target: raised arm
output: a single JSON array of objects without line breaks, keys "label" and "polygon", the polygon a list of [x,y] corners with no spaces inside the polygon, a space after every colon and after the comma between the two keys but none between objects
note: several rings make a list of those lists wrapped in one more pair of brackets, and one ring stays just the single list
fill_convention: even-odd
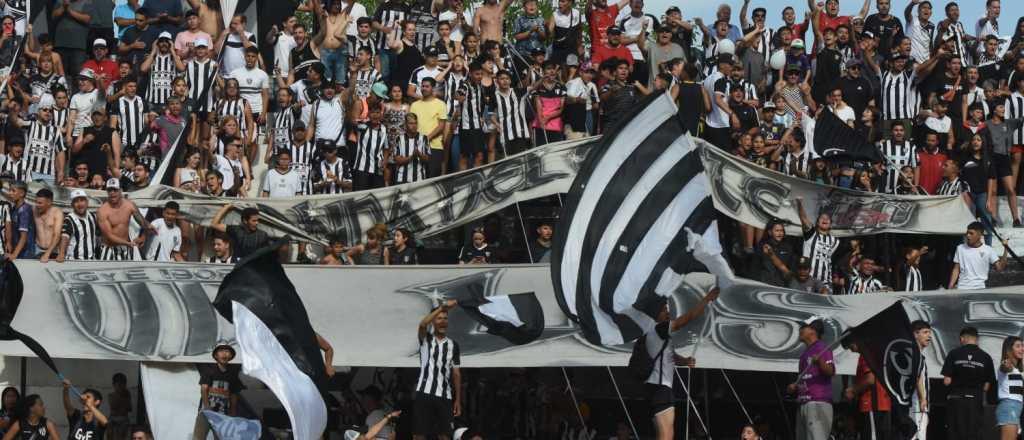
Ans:
[{"label": "raised arm", "polygon": [[335,375],[335,371],[333,367],[333,359],[334,351],[332,345],[324,338],[319,334],[317,334],[317,342],[320,350],[324,352],[324,361],[325,371],[328,377],[331,377]]},{"label": "raised arm", "polygon": [[670,326],[670,332],[674,332],[686,326],[689,322],[703,314],[705,307],[717,298],[720,292],[718,287],[714,287],[709,293],[705,295],[697,305],[689,310],[683,315],[673,320]]},{"label": "raised arm", "polygon": [[[858,17],[865,18],[866,18],[870,10],[870,0],[864,0],[861,10],[859,12]],[[812,1],[814,0],[810,0],[808,1]]]},{"label": "raised arm", "polygon": [[368,428],[366,433],[359,436],[356,440],[372,440],[376,438],[379,433],[391,420],[400,416],[403,411],[393,411],[372,426]]},{"label": "raised arm", "polygon": [[795,200],[801,224],[804,230],[807,231],[811,230],[814,226],[807,214],[804,206],[803,205],[803,197],[796,197]]},{"label": "raised arm", "polygon": [[62,401],[65,414],[69,417],[73,414],[76,409],[71,401],[70,396],[70,392],[71,382],[67,378],[62,381],[63,390],[62,388]]},{"label": "raised arm", "polygon": [[453,299],[449,299],[444,303],[427,314],[420,322],[418,326],[418,341],[423,341],[428,335],[428,328],[432,323],[434,319],[439,313],[448,311],[456,306],[457,302]]},{"label": "raised arm", "polygon": [[742,29],[746,29],[749,28],[748,13],[748,9],[750,0],[743,0],[743,4],[741,8],[739,13],[741,26]]},{"label": "raised arm", "polygon": [[914,7],[918,4],[920,0],[913,0],[909,3],[908,3],[904,10],[904,14],[905,22],[909,28],[911,23],[914,20],[912,15]]},{"label": "raised arm", "polygon": [[210,228],[225,234],[227,230],[227,225],[223,224],[223,220],[226,215],[233,207],[231,204],[226,204],[217,212],[211,220]]}]

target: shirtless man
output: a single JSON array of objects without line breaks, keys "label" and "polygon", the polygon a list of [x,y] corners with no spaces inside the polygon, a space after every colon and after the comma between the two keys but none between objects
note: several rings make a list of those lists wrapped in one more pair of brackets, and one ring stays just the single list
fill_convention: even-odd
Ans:
[{"label": "shirtless man", "polygon": [[133,218],[142,226],[144,231],[150,231],[152,227],[141,214],[134,203],[123,198],[119,178],[107,179],[106,188],[109,199],[98,208],[97,218],[102,237],[102,247],[100,259],[106,261],[127,261],[138,260],[140,256],[138,249],[145,242],[146,234],[141,232],[135,240],[129,240],[129,222]]},{"label": "shirtless man", "polygon": [[192,8],[198,10],[200,21],[199,29],[212,36],[220,35],[224,28],[222,11],[221,10],[220,0],[187,0]]},{"label": "shirtless man", "polygon": [[328,8],[326,12],[318,0],[314,0],[314,8],[316,9],[321,31],[313,40],[314,44],[319,48],[322,63],[326,66],[326,72],[327,78],[334,79],[337,83],[342,84],[346,82],[348,77],[348,57],[347,50],[348,40],[347,31],[351,9],[357,3],[353,1],[343,8],[341,0],[328,0]]},{"label": "shirtless man", "polygon": [[503,34],[503,23],[506,10],[511,3],[512,0],[485,0],[483,5],[478,8],[473,17],[473,28],[483,41],[489,40],[501,43]]},{"label": "shirtless man", "polygon": [[56,256],[57,250],[57,246],[60,241],[64,217],[61,209],[52,207],[53,197],[53,193],[50,189],[42,188],[36,194],[36,200],[34,212],[34,219],[36,230],[36,246],[41,255],[39,257],[40,261],[44,263],[48,262],[52,256]]}]

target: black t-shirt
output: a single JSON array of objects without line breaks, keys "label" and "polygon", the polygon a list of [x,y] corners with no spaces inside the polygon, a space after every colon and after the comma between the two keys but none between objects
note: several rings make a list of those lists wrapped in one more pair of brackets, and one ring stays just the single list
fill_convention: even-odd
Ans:
[{"label": "black t-shirt", "polygon": [[831,87],[841,77],[841,68],[843,61],[843,56],[838,50],[825,48],[818,52],[816,60],[815,80],[812,87],[812,96],[816,102],[825,102],[826,95]]},{"label": "black t-shirt", "polygon": [[391,85],[401,85],[404,89],[409,82],[411,74],[414,70],[424,64],[423,58],[419,49],[414,45],[409,45],[404,40],[400,42],[403,46],[402,52],[397,55],[396,60],[396,65],[391,76]]},{"label": "black t-shirt", "polygon": [[258,229],[252,232],[240,225],[227,225],[226,232],[232,242],[232,247],[239,258],[243,258],[265,246],[270,243],[270,236],[265,232]]},{"label": "black t-shirt", "polygon": [[746,132],[755,127],[759,127],[757,110],[751,106],[743,102],[737,102],[730,100],[729,103],[730,108],[735,114],[741,125],[740,131]]},{"label": "black t-shirt", "polygon": [[90,421],[85,421],[83,414],[80,410],[76,409],[68,416],[69,426],[67,440],[103,440],[106,424],[102,425],[94,418]]},{"label": "black t-shirt", "polygon": [[[754,250],[756,254],[760,257],[761,263],[760,270],[761,274],[760,281],[774,286],[785,287],[788,282],[781,272],[775,266],[769,256],[764,254],[762,245],[757,245]],[[785,240],[778,243],[774,243],[770,240],[763,242],[771,245],[774,254],[781,260],[791,273],[795,270],[797,256],[794,252],[792,246]]]},{"label": "black t-shirt", "polygon": [[460,260],[465,263],[475,262],[488,264],[493,263],[493,252],[488,245],[485,245],[481,248],[477,248],[471,244],[464,247],[460,253]]},{"label": "black t-shirt", "polygon": [[418,264],[418,258],[416,249],[410,246],[406,246],[404,250],[399,251],[395,248],[391,248],[389,252],[389,265],[413,265]]},{"label": "black t-shirt", "polygon": [[843,77],[838,80],[838,84],[843,94],[843,101],[847,103],[854,111],[858,121],[864,110],[874,95],[874,89],[870,81],[863,76],[855,77]]},{"label": "black t-shirt", "polygon": [[245,388],[239,379],[240,366],[236,365],[228,365],[226,369],[222,370],[216,365],[208,365],[200,369],[200,380],[199,385],[208,385],[208,405],[210,410],[220,413],[225,414],[229,413],[231,396],[239,393]]},{"label": "black t-shirt", "polygon": [[903,26],[901,21],[896,16],[889,14],[889,20],[882,20],[879,14],[872,14],[865,19],[864,26],[864,30],[872,32],[879,40],[878,54],[889,54],[891,49],[892,45],[896,43],[895,36],[903,33]]},{"label": "black t-shirt", "polygon": [[996,178],[996,173],[994,167],[990,161],[986,166],[983,160],[974,158],[973,156],[969,156],[960,162],[961,170],[961,179],[967,182],[971,189],[971,193],[982,193],[987,190],[989,179]]},{"label": "black t-shirt", "polygon": [[954,91],[954,95],[952,100],[948,106],[948,114],[953,121],[961,121],[963,96],[965,92],[965,87],[961,82],[958,86],[956,78],[951,78],[946,75],[941,75],[933,85],[932,91],[935,95],[937,99],[950,91]]},{"label": "black t-shirt", "polygon": [[968,344],[954,349],[947,354],[941,372],[942,376],[952,378],[950,389],[951,393],[968,392],[974,392],[979,391],[984,383],[996,384],[996,379],[994,373],[995,369],[992,358],[975,344]]},{"label": "black t-shirt", "polygon": [[45,417],[41,417],[37,423],[33,425],[28,422],[27,418],[23,418],[19,420],[20,435],[19,438],[23,440],[57,440],[49,438],[49,432],[47,428],[47,420]]},{"label": "black t-shirt", "polygon": [[133,65],[141,65],[145,57],[151,50],[161,30],[157,30],[155,26],[150,26],[145,30],[140,30],[134,26],[125,29],[123,36],[120,38],[120,42],[129,45],[139,41],[145,42],[145,49],[132,49],[126,56],[122,56],[118,59],[123,59],[131,61]]},{"label": "black t-shirt", "polygon": [[84,160],[89,169],[89,175],[99,174],[105,176],[107,172],[107,163],[108,159],[107,154],[103,149],[105,146],[108,150],[112,149],[113,129],[106,125],[99,127],[88,127],[84,129],[84,135],[92,134],[94,138],[91,142],[84,144],[82,150],[73,157],[71,161]]},{"label": "black t-shirt", "polygon": [[704,108],[703,87],[699,84],[692,82],[681,82],[678,84],[679,90],[677,102],[678,108],[677,116],[680,122],[686,130],[693,136],[697,136],[699,130],[700,118],[704,113]]}]

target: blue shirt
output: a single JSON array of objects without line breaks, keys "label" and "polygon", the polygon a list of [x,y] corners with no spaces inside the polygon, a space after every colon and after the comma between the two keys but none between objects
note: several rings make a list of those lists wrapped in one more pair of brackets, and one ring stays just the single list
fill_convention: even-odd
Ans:
[{"label": "blue shirt", "polygon": [[17,258],[35,258],[36,254],[36,239],[35,241],[36,230],[34,222],[34,216],[32,207],[27,203],[22,203],[22,206],[16,208],[11,220],[13,221],[12,228],[13,232],[12,243],[12,249],[16,246],[19,240],[20,234],[23,231],[27,232],[26,244],[21,252],[17,256]]},{"label": "blue shirt", "polygon": [[[133,20],[135,13],[127,2],[127,0],[119,0],[113,11],[114,27],[115,36],[119,39],[121,39],[125,31],[129,26],[121,27],[116,22],[117,18]],[[144,5],[144,0],[139,0],[138,4],[140,7]]]}]

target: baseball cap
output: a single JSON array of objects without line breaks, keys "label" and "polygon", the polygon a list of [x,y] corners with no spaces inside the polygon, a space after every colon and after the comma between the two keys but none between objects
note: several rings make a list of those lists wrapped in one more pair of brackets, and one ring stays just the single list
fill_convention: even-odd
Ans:
[{"label": "baseball cap", "polygon": [[565,61],[565,65],[568,66],[579,66],[579,57],[575,54],[568,54],[566,57]]},{"label": "baseball cap", "polygon": [[536,47],[531,49],[530,54],[533,55],[542,55],[546,54],[546,50],[544,48],[540,47]]},{"label": "baseball cap", "polygon": [[160,33],[158,37],[158,40],[164,39],[168,40],[172,40],[174,38],[173,37],[169,32],[165,31],[161,33]]},{"label": "baseball cap", "polygon": [[107,43],[105,39],[103,38],[96,38],[93,43],[93,47],[99,46],[106,47],[107,47]]},{"label": "baseball cap", "polygon": [[763,109],[772,109],[776,108],[776,107],[773,101],[769,100],[765,102],[763,106]]},{"label": "baseball cap", "polygon": [[800,64],[795,63],[791,63],[786,66],[785,72],[789,72],[796,71],[798,72],[803,70]]},{"label": "baseball cap", "polygon": [[86,198],[87,196],[86,192],[82,189],[75,189],[71,191],[70,196],[70,198],[73,202],[75,199],[82,198]]},{"label": "baseball cap", "polygon": [[436,47],[432,46],[428,47],[424,50],[423,55],[426,56],[437,57],[438,55],[438,51]]},{"label": "baseball cap", "polygon": [[790,45],[791,48],[804,48],[805,46],[804,41],[801,39],[793,39]]},{"label": "baseball cap", "polygon": [[89,68],[85,68],[80,71],[80,72],[78,76],[80,78],[84,78],[92,80],[96,80],[96,76],[93,70]]},{"label": "baseball cap", "polygon": [[848,60],[847,59],[846,66],[847,68],[856,66],[860,66],[863,65],[863,61],[859,58],[855,57]]},{"label": "baseball cap", "polygon": [[675,6],[672,6],[668,8],[665,13],[667,14],[676,13],[680,13],[681,15],[681,11],[679,7]]},{"label": "baseball cap", "polygon": [[51,94],[48,93],[41,96],[39,101],[36,107],[40,109],[49,108],[53,108],[55,104],[55,100]]},{"label": "baseball cap", "polygon": [[107,180],[105,187],[106,190],[121,190],[121,187],[120,180],[116,178],[111,178]]},{"label": "baseball cap", "polygon": [[875,38],[875,34],[872,32],[868,30],[866,30],[862,32],[861,35],[862,38],[873,39]]},{"label": "baseball cap", "polygon": [[717,55],[717,63],[720,64],[730,64],[730,65],[735,63],[735,59],[732,54],[724,53]]},{"label": "baseball cap", "polygon": [[193,41],[193,45],[196,47],[201,47],[199,46],[205,47],[209,47],[209,42],[204,38],[198,38]]},{"label": "baseball cap", "polygon": [[612,26],[607,29],[607,34],[610,35],[621,35],[622,31],[619,27],[615,26]]},{"label": "baseball cap", "polygon": [[386,84],[382,82],[376,82],[371,88],[371,92],[378,97],[382,99],[388,99],[388,88]]}]

